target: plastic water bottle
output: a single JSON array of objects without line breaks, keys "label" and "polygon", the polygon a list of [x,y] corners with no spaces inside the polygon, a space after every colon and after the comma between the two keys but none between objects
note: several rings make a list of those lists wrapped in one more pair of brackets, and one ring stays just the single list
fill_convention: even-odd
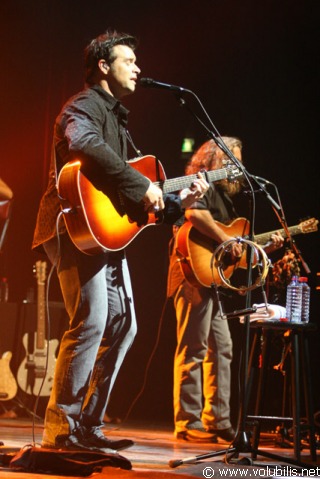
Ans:
[{"label": "plastic water bottle", "polygon": [[8,302],[9,292],[9,290],[8,281],[6,277],[2,277],[1,279],[0,286],[0,301],[3,302]]},{"label": "plastic water bottle", "polygon": [[300,323],[302,315],[302,283],[299,282],[298,276],[293,276],[291,283],[287,286],[286,301],[286,313],[287,319],[291,322],[296,323]]},{"label": "plastic water bottle", "polygon": [[309,320],[310,298],[310,288],[308,284],[308,278],[306,277],[301,277],[300,276],[299,281],[302,287],[302,308],[301,321],[308,324]]}]

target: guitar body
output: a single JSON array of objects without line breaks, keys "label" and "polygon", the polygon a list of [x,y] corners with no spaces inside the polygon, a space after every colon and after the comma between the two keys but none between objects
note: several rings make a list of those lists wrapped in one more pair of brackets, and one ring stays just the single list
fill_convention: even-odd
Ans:
[{"label": "guitar body", "polygon": [[[38,349],[35,347],[32,354],[27,353],[18,370],[17,379],[19,387],[27,394],[38,396],[50,396],[52,388],[56,359],[56,352],[59,342],[56,338],[49,341],[45,341],[44,349]],[[29,335],[27,332],[23,337],[23,344],[26,351],[27,352],[29,348]],[[46,362],[47,348],[49,348],[48,367],[46,371]],[[34,333],[34,344],[37,345],[37,333]],[[40,392],[40,388],[44,378],[44,383]]]},{"label": "guitar body", "polygon": [[[216,263],[212,264],[214,251],[218,247],[215,242],[195,229],[190,222],[185,222],[178,231],[176,240],[177,254],[180,259],[180,265],[183,273],[187,281],[191,284],[197,287],[211,287],[212,284],[221,285],[222,282],[218,272]],[[244,218],[238,218],[229,225],[218,224],[228,234],[233,237],[246,236],[249,232],[249,222]],[[237,268],[246,268],[246,254],[244,252],[240,260],[236,263],[225,267],[223,270],[225,278],[229,279]]]},{"label": "guitar body", "polygon": [[13,399],[16,396],[18,387],[15,379],[11,371],[10,367],[10,363],[12,356],[11,352],[8,351],[3,353],[2,357],[0,359],[0,400],[5,401]]},{"label": "guitar body", "polygon": [[[81,162],[76,160],[65,165],[60,172],[58,180],[58,189],[63,208],[71,208],[71,211],[64,215],[67,230],[74,244],[84,253],[93,254],[104,252],[109,250],[114,251],[124,249],[145,227],[157,224],[157,217],[152,213],[146,214],[146,223],[139,225],[130,219],[127,214],[121,216],[115,208],[108,196],[96,189],[80,170]],[[165,174],[161,163],[157,161],[155,157],[150,155],[131,161],[130,165],[153,182],[165,179]],[[140,209],[143,210],[143,204]]]},{"label": "guitar body", "polygon": [[[212,239],[196,230],[190,222],[185,222],[180,228],[177,233],[176,242],[176,250],[183,275],[188,282],[194,286],[199,287],[210,287],[214,284],[221,286],[223,283],[218,271],[218,266],[213,259],[214,252],[217,246]],[[286,238],[288,232],[292,235],[317,231],[318,220],[313,217],[297,225],[288,227],[286,231],[282,229],[260,234],[254,236],[254,242],[259,245],[265,245],[270,241],[271,235],[278,231]],[[231,237],[235,238],[248,236],[250,229],[250,224],[248,220],[240,217],[236,219],[228,225],[217,222],[220,228]],[[247,269],[247,250],[244,244],[242,256],[236,263],[221,265],[225,279],[229,279],[237,268]],[[252,266],[255,267],[258,262],[258,256],[255,252],[253,255]]]}]

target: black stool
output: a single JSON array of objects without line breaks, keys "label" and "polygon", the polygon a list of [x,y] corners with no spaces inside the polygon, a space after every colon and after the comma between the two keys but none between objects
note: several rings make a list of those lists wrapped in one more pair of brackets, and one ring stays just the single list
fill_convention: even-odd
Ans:
[{"label": "black stool", "polygon": [[[310,361],[309,354],[308,333],[316,330],[316,325],[311,323],[302,323],[276,322],[258,321],[250,323],[250,328],[254,329],[254,336],[250,354],[249,373],[250,374],[252,367],[253,358],[259,345],[259,338],[262,338],[261,359],[255,408],[255,415],[248,415],[247,418],[254,421],[253,450],[257,450],[259,445],[260,437],[260,421],[267,420],[292,421],[293,431],[293,442],[295,459],[299,461],[301,456],[301,442],[302,430],[309,430],[309,436],[310,454],[313,461],[317,459],[316,448],[313,400]],[[283,332],[288,332],[289,349],[291,361],[292,418],[284,417],[266,416],[262,416],[266,387],[267,369],[270,357],[270,341],[272,334],[278,331]],[[307,422],[302,428],[301,423],[300,377],[303,377],[303,385]]]}]

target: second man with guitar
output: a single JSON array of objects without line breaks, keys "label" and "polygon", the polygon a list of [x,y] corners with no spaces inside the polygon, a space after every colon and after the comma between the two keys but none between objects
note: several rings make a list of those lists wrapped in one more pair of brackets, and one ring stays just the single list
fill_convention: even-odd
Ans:
[{"label": "second man with guitar", "polygon": [[[190,262],[190,257],[185,259],[177,241],[179,231],[173,240],[168,279],[168,295],[173,297],[177,321],[177,344],[174,362],[174,418],[176,438],[196,442],[217,442],[218,438],[228,442],[233,440],[235,433],[230,421],[230,404],[232,341],[227,321],[221,318],[210,288],[188,281],[183,274],[183,261]],[[222,180],[221,184],[215,183],[203,197],[186,210],[185,217],[192,227],[213,243],[220,244],[234,237],[218,224],[229,224],[236,216],[231,197],[240,191],[241,186],[238,180],[232,183]],[[213,140],[209,140],[201,146],[193,156],[187,168],[187,174],[193,174],[201,169],[215,170],[223,166],[226,156]],[[241,162],[242,143],[236,138],[224,137],[224,143]],[[232,262],[237,262],[243,253],[241,243],[233,242],[230,253]],[[274,234],[268,251],[282,246],[284,240],[280,234]]]}]

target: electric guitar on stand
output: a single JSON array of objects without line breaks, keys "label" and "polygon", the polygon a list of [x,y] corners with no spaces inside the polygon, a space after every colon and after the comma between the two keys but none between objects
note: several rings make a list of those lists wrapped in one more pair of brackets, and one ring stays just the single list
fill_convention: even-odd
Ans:
[{"label": "electric guitar on stand", "polygon": [[26,333],[23,337],[23,345],[27,353],[18,370],[17,377],[18,384],[22,390],[28,394],[38,396],[50,396],[53,382],[53,378],[56,360],[56,351],[59,342],[56,338],[48,341],[45,339],[46,311],[45,288],[47,263],[44,261],[37,261],[35,267],[37,282],[37,331],[34,333]]},{"label": "electric guitar on stand", "polygon": [[10,361],[12,357],[12,353],[9,351],[5,351],[0,359],[0,401],[5,401],[13,399],[17,393],[18,386],[13,374],[10,368]]}]

